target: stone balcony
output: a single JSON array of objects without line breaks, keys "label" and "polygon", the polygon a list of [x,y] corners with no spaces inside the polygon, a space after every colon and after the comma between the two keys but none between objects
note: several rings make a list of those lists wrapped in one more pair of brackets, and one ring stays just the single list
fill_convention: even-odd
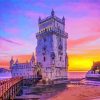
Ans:
[{"label": "stone balcony", "polygon": [[59,35],[65,38],[68,38],[68,33],[65,32],[60,29],[59,29],[55,27],[49,27],[51,28],[46,28],[43,30],[36,33],[36,37],[37,37],[50,34],[54,34]]}]

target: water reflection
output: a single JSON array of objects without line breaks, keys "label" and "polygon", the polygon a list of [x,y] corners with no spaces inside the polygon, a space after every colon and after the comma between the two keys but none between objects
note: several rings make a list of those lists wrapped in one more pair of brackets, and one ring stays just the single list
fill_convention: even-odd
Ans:
[{"label": "water reflection", "polygon": [[40,87],[36,87],[30,86],[30,87],[28,86],[24,86],[23,88],[23,92],[21,96],[17,96],[16,99],[17,100],[46,100],[52,97],[57,95],[66,89],[67,89],[67,86],[65,85],[54,85],[56,86],[52,86]]}]

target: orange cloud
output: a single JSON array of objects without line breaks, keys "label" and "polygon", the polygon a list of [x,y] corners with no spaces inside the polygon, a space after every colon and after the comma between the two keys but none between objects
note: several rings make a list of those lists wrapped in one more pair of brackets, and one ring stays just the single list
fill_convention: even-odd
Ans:
[{"label": "orange cloud", "polygon": [[95,35],[84,37],[79,39],[73,40],[69,40],[68,48],[71,48],[75,46],[85,44],[86,43],[87,45],[88,42],[95,41],[97,39],[99,39],[100,35],[99,33],[99,35]]},{"label": "orange cloud", "polygon": [[3,61],[0,61],[0,67],[1,67],[9,69],[9,62],[5,60],[1,60]]},{"label": "orange cloud", "polygon": [[14,56],[14,58],[15,62],[18,58],[18,60],[21,64],[22,63],[23,63],[30,60],[32,55],[18,55]]},{"label": "orange cloud", "polygon": [[[81,54],[69,54],[68,57],[69,64],[68,69],[70,71],[86,71],[90,69],[92,65],[93,61],[99,61],[100,59],[100,57],[97,55],[100,55],[100,50],[98,49],[95,49],[91,50],[84,50],[85,53]],[[19,63],[25,63],[25,62],[30,60],[32,55],[28,55],[30,54],[26,55],[17,55],[13,57],[14,59],[15,62],[18,58]],[[0,62],[0,66],[2,67],[9,68],[9,63],[10,59],[8,60],[3,60]]]},{"label": "orange cloud", "polygon": [[[17,56],[13,56],[14,62],[18,59],[19,63],[25,63],[25,62],[30,60],[32,55],[15,55]],[[9,63],[11,58],[10,59],[2,60],[0,62],[0,67],[9,68],[10,67]]]}]

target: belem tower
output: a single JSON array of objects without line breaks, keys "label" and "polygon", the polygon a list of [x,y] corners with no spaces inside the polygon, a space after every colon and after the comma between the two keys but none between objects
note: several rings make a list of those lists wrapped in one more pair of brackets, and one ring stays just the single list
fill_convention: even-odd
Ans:
[{"label": "belem tower", "polygon": [[[38,76],[38,75],[42,77],[42,79],[49,80],[67,80],[67,73],[68,65],[67,48],[67,43],[68,33],[65,32],[65,19],[64,17],[61,19],[56,16],[54,10],[52,10],[51,13],[51,15],[42,20],[40,16],[38,20],[39,32],[36,33],[37,42],[36,53],[36,60],[33,55],[29,62],[22,64],[18,62],[18,60],[14,63],[13,59],[11,59],[10,64],[12,75],[14,77],[18,76],[29,77],[34,77]],[[13,65],[12,63],[13,61]]]}]

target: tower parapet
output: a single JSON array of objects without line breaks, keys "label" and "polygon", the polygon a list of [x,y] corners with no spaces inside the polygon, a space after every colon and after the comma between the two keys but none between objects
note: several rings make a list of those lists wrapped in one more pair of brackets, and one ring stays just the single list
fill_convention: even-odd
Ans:
[{"label": "tower parapet", "polygon": [[45,35],[54,34],[62,36],[60,37],[68,38],[68,33],[66,33],[66,32],[55,27],[48,27],[50,28],[45,28],[45,29],[36,33],[36,36],[37,38]]},{"label": "tower parapet", "polygon": [[64,17],[61,19],[55,15],[54,9],[53,11],[52,9],[51,13],[52,14],[44,19],[41,19],[39,16],[38,26],[39,24],[39,31],[41,31],[45,29],[46,28],[55,27],[60,29],[64,31],[65,25],[65,18]]}]

